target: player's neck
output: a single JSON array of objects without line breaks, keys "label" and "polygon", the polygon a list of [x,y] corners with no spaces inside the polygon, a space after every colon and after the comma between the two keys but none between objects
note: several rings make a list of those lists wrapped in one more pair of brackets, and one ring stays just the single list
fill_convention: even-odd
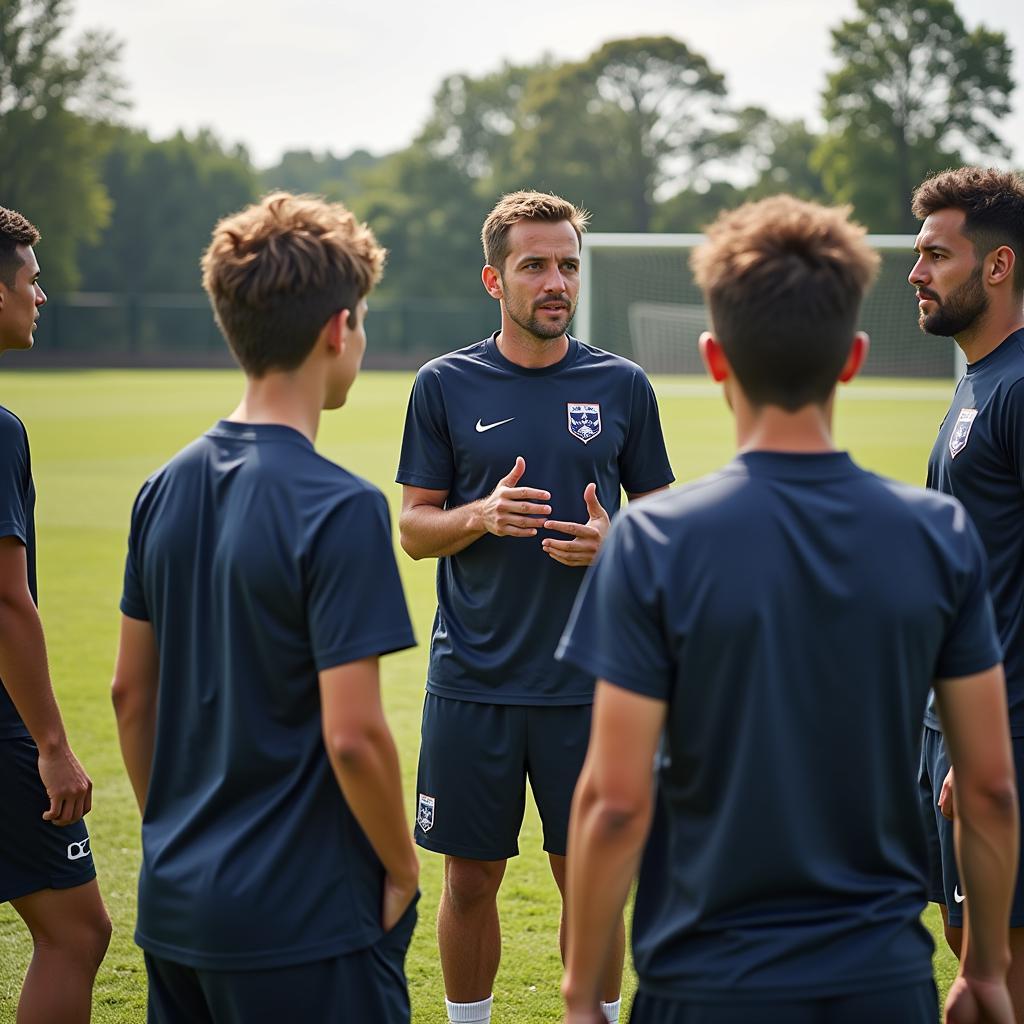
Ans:
[{"label": "player's neck", "polygon": [[1017,302],[1007,308],[998,308],[993,305],[966,330],[957,334],[954,339],[963,352],[968,363],[975,363],[995,350],[1011,334],[1024,327],[1024,313]]},{"label": "player's neck", "polygon": [[504,358],[517,365],[531,369],[540,369],[557,364],[564,358],[568,350],[568,336],[564,334],[554,339],[540,339],[522,329],[513,322],[507,322],[504,316],[502,326],[495,343]]},{"label": "player's neck", "polygon": [[288,426],[302,434],[311,442],[315,442],[322,408],[322,396],[317,395],[307,379],[298,373],[272,372],[259,379],[247,378],[245,391],[238,406],[227,418],[229,421],[252,424],[270,424]]},{"label": "player's neck", "polygon": [[831,401],[825,406],[808,405],[792,413],[776,406],[753,407],[745,403],[735,403],[737,448],[739,452],[766,451],[801,453],[815,453],[835,451],[831,430]]}]

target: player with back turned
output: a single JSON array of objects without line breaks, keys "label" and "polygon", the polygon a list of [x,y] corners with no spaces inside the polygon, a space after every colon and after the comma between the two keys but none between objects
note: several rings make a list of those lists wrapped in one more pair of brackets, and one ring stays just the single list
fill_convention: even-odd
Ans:
[{"label": "player with back turned", "polygon": [[599,975],[634,874],[640,870],[631,941],[640,984],[630,1019],[635,1024],[857,1024],[868,1021],[933,1024],[937,1017],[931,938],[923,923],[926,851],[915,782],[922,713],[933,688],[957,774],[960,859],[972,898],[972,940],[946,1003],[949,1021],[1010,1023],[1006,923],[1017,855],[1016,797],[1000,657],[981,541],[957,500],[868,474],[832,444],[831,421],[836,386],[857,374],[868,347],[855,322],[878,259],[843,213],[781,195],[722,215],[692,259],[713,326],[701,339],[702,356],[735,415],[738,455],[718,473],[625,510],[613,525],[577,602],[558,655],[598,677],[590,747],[573,803],[568,859],[568,953],[564,986],[569,1024],[598,1024]]},{"label": "player with back turned", "polygon": [[[501,310],[500,328],[491,337],[427,363],[416,377],[409,405],[397,480],[402,483],[401,545],[414,558],[438,557],[438,607],[431,646],[419,763],[416,841],[445,856],[445,877],[438,917],[438,938],[450,1021],[489,1022],[493,984],[501,954],[496,896],[509,858],[517,854],[527,775],[543,822],[545,847],[556,883],[563,889],[567,815],[588,736],[593,683],[586,674],[554,662],[554,649],[583,576],[625,491],[631,499],[667,486],[672,480],[653,391],[640,366],[574,339],[567,332],[578,297],[584,212],[560,197],[534,192],[504,195],[485,221],[483,284]],[[624,936],[620,922],[601,984],[604,1017],[617,1021]]]},{"label": "player with back turned", "polygon": [[[0,405],[0,789],[4,809],[0,825],[0,902],[9,901],[28,927],[33,941],[33,954],[18,1006],[18,1024],[83,1024],[90,1019],[93,982],[108,945],[111,928],[98,888],[88,832],[82,819],[91,809],[92,782],[71,750],[50,681],[43,631],[36,605],[35,495],[27,431],[15,415]],[[36,323],[47,299],[39,283],[40,271],[34,248],[40,237],[36,228],[20,213],[0,207],[0,352],[31,349]]]},{"label": "player with back turned", "polygon": [[[1015,173],[963,166],[931,177],[914,190],[913,211],[923,223],[915,245],[919,256],[908,279],[917,292],[920,327],[929,334],[955,338],[968,364],[934,444],[928,463],[927,485],[960,499],[977,528],[989,559],[991,592],[1002,649],[1019,795],[1024,784],[1024,440],[1024,177]],[[921,797],[929,833],[932,864],[930,899],[940,904],[950,947],[960,956],[966,912],[973,922],[974,891],[960,879],[953,848],[952,777],[939,719],[931,706],[926,713],[921,768]],[[1024,1021],[1024,876],[1018,875],[1010,919],[1011,964],[1008,982],[1019,1021]]]},{"label": "player with back turned", "polygon": [[133,509],[121,609],[123,613],[113,692],[123,757],[142,815],[142,861],[136,939],[146,955],[150,1024],[229,1024],[240,1021],[356,1021],[408,1024],[410,1016],[403,963],[415,920],[418,863],[403,807],[398,758],[380,703],[378,659],[414,643],[393,551],[387,503],[378,489],[319,455],[313,447],[322,411],[344,404],[365,351],[366,296],[380,277],[384,256],[371,231],[342,206],[280,192],[218,223],[203,259],[204,283],[229,346],[247,376],[239,406],[145,481]]}]

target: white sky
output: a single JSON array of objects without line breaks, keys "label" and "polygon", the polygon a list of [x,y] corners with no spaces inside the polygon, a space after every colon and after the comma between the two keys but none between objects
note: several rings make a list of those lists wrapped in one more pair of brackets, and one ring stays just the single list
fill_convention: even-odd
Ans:
[{"label": "white sky", "polygon": [[[497,69],[503,61],[530,63],[547,51],[562,59],[581,59],[608,39],[651,34],[676,36],[707,57],[712,66],[726,75],[730,98],[737,103],[758,103],[779,117],[801,116],[819,128],[820,93],[831,65],[830,28],[855,11],[854,0],[631,0],[550,0],[546,5],[442,0],[426,2],[322,0],[77,0],[71,29],[108,28],[123,41],[122,69],[134,105],[127,119],[161,139],[181,128],[213,127],[224,141],[245,143],[259,166],[273,164],[285,149],[331,150],[341,156],[358,147],[380,154],[408,145],[429,114],[433,94],[446,74],[461,72],[477,75]],[[1024,164],[1024,4],[1018,0],[956,0],[969,29],[980,23],[1005,32],[1014,51],[1015,109],[1002,134],[1015,148],[1015,163]]]}]

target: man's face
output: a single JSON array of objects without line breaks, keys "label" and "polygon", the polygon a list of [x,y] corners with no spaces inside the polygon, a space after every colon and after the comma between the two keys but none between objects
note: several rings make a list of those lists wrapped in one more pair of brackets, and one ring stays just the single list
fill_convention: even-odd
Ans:
[{"label": "man's face", "polygon": [[989,300],[983,282],[984,261],[978,258],[972,242],[962,232],[965,216],[963,211],[945,208],[927,217],[917,238],[915,248],[919,256],[907,280],[915,287],[919,308],[919,326],[928,333],[948,337],[955,337],[970,329],[988,310]]},{"label": "man's face", "polygon": [[575,230],[568,221],[552,222],[525,220],[513,225],[509,232],[509,250],[503,270],[499,276],[506,313],[514,323],[540,341],[554,340],[563,336],[575,312],[580,284],[580,249]]},{"label": "man's face", "polygon": [[0,281],[0,351],[12,349],[28,349],[32,347],[34,332],[40,309],[46,302],[46,296],[38,282],[40,271],[33,249],[28,246],[17,246],[16,251],[23,263],[16,273],[13,286]]}]

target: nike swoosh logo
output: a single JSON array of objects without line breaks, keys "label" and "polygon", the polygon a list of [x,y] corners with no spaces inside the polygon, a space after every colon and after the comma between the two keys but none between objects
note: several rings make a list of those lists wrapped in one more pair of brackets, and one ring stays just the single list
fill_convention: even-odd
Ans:
[{"label": "nike swoosh logo", "polygon": [[479,418],[476,424],[475,428],[477,432],[485,432],[494,428],[505,424],[515,419],[515,416],[507,419],[484,425]]},{"label": "nike swoosh logo", "polygon": [[955,885],[954,892],[954,899],[957,904],[961,903],[965,901],[966,897],[960,894],[959,887],[958,885]]}]

